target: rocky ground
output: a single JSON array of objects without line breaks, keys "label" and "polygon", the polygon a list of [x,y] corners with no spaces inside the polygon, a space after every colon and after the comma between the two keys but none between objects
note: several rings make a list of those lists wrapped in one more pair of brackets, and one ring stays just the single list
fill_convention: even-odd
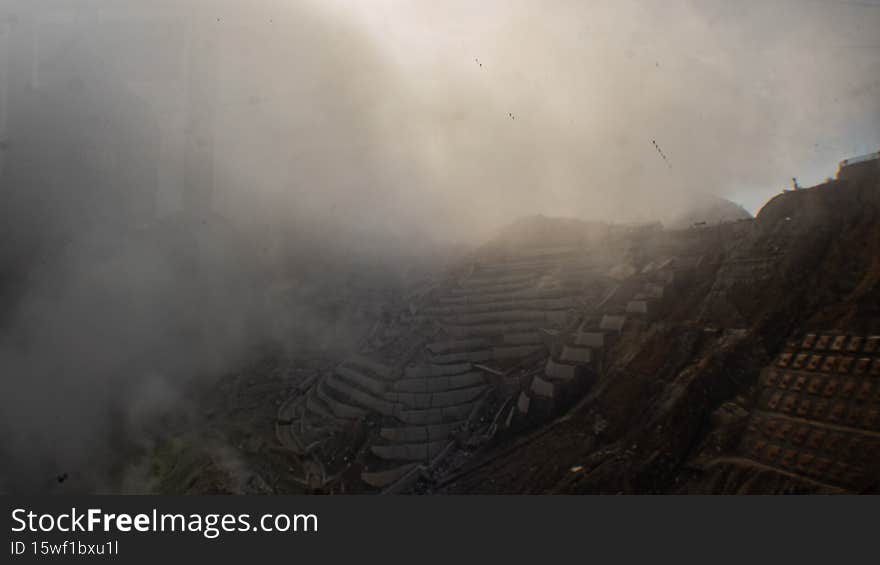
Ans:
[{"label": "rocky ground", "polygon": [[[875,417],[880,394],[880,361],[869,345],[880,333],[880,174],[868,168],[813,188],[783,194],[769,202],[756,219],[674,230],[603,230],[595,257],[576,254],[560,263],[549,255],[524,259],[518,253],[537,238],[576,236],[578,246],[596,234],[581,224],[546,219],[518,224],[438,282],[420,285],[376,320],[354,351],[304,351],[292,356],[269,356],[199,393],[196,414],[171,425],[172,433],[141,460],[140,469],[154,492],[219,493],[378,492],[463,493],[755,493],[879,492],[880,436]],[[417,415],[404,403],[422,401],[399,392],[414,374],[470,376],[484,373],[485,397],[450,435],[400,447],[388,438],[417,437],[403,424]],[[506,340],[536,330],[542,337],[516,360],[500,361]],[[589,334],[606,336],[590,360],[568,361],[573,343]],[[528,308],[548,288],[570,302],[566,314]],[[801,377],[797,391],[819,378],[822,387],[797,395],[777,381]],[[524,263],[537,270],[529,275],[504,274]],[[465,360],[471,373],[457,375],[449,363]],[[480,305],[488,299],[517,304],[493,309]],[[447,424],[429,424],[427,434],[436,433]],[[316,450],[301,445],[307,436],[315,440]],[[478,330],[491,333],[477,339],[467,336]]]},{"label": "rocky ground", "polygon": [[[438,484],[440,493],[736,493],[880,492],[880,442],[876,420],[847,420],[847,425],[831,428],[843,446],[828,461],[855,469],[851,482],[813,462],[812,451],[794,463],[785,461],[786,450],[768,465],[763,455],[743,455],[743,439],[764,409],[760,379],[783,351],[800,348],[799,339],[810,334],[855,338],[880,334],[880,222],[880,177],[875,172],[798,192],[786,193],[767,205],[745,237],[735,242],[692,286],[676,293],[675,314],[642,327],[629,326],[610,356],[619,359],[584,400],[563,418],[540,428],[523,438],[510,438]],[[859,380],[842,377],[842,382],[862,382],[874,401],[850,401],[850,415],[876,411],[880,373]],[[821,432],[823,417],[791,418],[791,422],[813,425],[814,437]],[[851,349],[877,362],[860,344]],[[784,447],[800,440],[787,437]]]}]

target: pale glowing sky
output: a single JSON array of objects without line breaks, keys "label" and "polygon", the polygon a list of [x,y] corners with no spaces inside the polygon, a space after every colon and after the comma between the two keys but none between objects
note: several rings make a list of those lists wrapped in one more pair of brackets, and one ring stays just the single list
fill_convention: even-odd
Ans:
[{"label": "pale glowing sky", "polygon": [[[239,1],[204,3],[204,21],[217,39],[220,73],[217,151],[220,174],[239,210],[260,200],[273,212],[292,206],[310,218],[376,227],[414,228],[444,237],[478,239],[517,216],[533,213],[626,221],[665,219],[678,213],[698,192],[727,197],[753,212],[797,177],[805,187],[834,175],[840,159],[880,149],[880,0],[865,3],[809,0],[596,0],[479,0],[265,0],[242,5]],[[261,101],[256,111],[240,102],[256,95]],[[669,160],[667,166],[651,142],[655,139]]]},{"label": "pale glowing sky", "polygon": [[[188,1],[88,0],[103,13],[151,12],[170,22],[184,22],[195,13],[204,34],[215,42],[217,62],[215,129],[217,201],[261,225],[270,216],[333,229],[389,230],[401,237],[413,229],[441,238],[476,241],[519,216],[535,213],[623,221],[656,220],[674,216],[698,194],[725,196],[753,211],[797,177],[805,187],[835,174],[839,160],[880,148],[880,0],[547,0],[232,0]],[[107,26],[108,40],[91,30],[78,36],[94,72],[136,77],[127,83],[155,109],[165,133],[164,155],[179,155],[183,116],[169,111],[181,97],[181,87],[136,82],[139,67],[151,60],[186,59],[170,46]],[[166,197],[181,188],[167,167],[162,190]],[[651,141],[657,142],[669,160],[663,161]]]},{"label": "pale glowing sky", "polygon": [[[520,131],[505,131],[514,147],[531,139],[553,149],[542,153],[544,190],[561,198],[549,208],[581,210],[576,194],[597,177],[612,184],[618,176],[670,188],[705,189],[740,202],[753,211],[795,175],[806,185],[834,174],[838,160],[880,148],[880,2],[785,0],[730,2],[711,0],[681,1],[471,1],[421,2],[398,0],[331,0],[320,3],[337,17],[349,18],[365,28],[376,45],[403,73],[406,87],[424,104],[415,119],[424,129],[441,131],[425,151],[457,154],[462,145],[493,134],[492,127],[512,110]],[[670,170],[655,156],[649,140],[656,139],[673,164]]]}]

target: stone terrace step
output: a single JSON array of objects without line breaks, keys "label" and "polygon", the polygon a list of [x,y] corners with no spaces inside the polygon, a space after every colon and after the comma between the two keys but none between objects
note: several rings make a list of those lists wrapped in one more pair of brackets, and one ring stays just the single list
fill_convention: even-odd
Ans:
[{"label": "stone terrace step", "polygon": [[466,422],[457,422],[453,423],[441,424],[426,426],[416,426],[394,427],[382,428],[380,431],[380,437],[390,442],[397,443],[411,443],[437,441],[447,440],[454,431],[463,427]]},{"label": "stone terrace step", "polygon": [[481,275],[474,275],[466,279],[459,280],[458,284],[460,288],[476,288],[488,286],[493,286],[507,284],[514,284],[529,283],[536,278],[536,273],[522,273],[520,274],[493,274],[489,276]]},{"label": "stone terrace step", "polygon": [[391,460],[416,461],[427,461],[439,454],[447,446],[448,440],[434,442],[405,444],[375,445],[371,446],[371,450],[373,454],[382,459]]},{"label": "stone terrace step", "polygon": [[493,356],[491,349],[482,349],[484,350],[466,351],[441,355],[435,355],[430,357],[430,362],[437,365],[456,364],[465,362],[480,363],[492,360]]},{"label": "stone terrace step", "polygon": [[431,378],[463,374],[470,371],[472,367],[471,363],[460,363],[462,364],[435,366],[412,366],[404,368],[404,376],[409,379],[418,378]]},{"label": "stone terrace step", "polygon": [[387,393],[386,398],[388,401],[400,404],[402,409],[418,409],[441,408],[460,405],[471,401],[480,396],[485,389],[485,386],[477,386],[469,388],[464,388],[439,392],[420,393],[398,392],[393,392]]},{"label": "stone terrace step", "polygon": [[545,373],[548,379],[555,381],[561,381],[565,382],[574,380],[576,377],[577,368],[575,365],[563,363],[556,361],[549,357],[545,369]]},{"label": "stone terrace step", "polygon": [[455,325],[477,325],[498,322],[544,321],[547,317],[545,312],[538,310],[510,310],[475,314],[451,316],[444,319],[444,322]]},{"label": "stone terrace step", "polygon": [[396,381],[393,387],[393,391],[400,392],[412,392],[416,393],[435,392],[465,388],[485,384],[485,379],[482,373],[474,371],[457,375],[432,377],[428,378],[407,378]]},{"label": "stone terrace step", "polygon": [[381,381],[371,377],[370,376],[355,369],[342,365],[336,368],[335,373],[347,381],[363,389],[376,395],[381,395],[388,389],[389,381]]},{"label": "stone terrace step", "polygon": [[434,306],[425,308],[424,313],[436,316],[470,314],[483,314],[497,311],[520,310],[556,310],[573,308],[577,304],[573,295],[560,298],[528,299],[521,299],[499,302],[492,302],[481,304],[468,304],[444,306]]},{"label": "stone terrace step", "polygon": [[523,290],[515,292],[498,293],[492,294],[469,296],[441,296],[436,299],[436,304],[448,304],[452,305],[473,304],[487,304],[497,302],[571,297],[576,295],[576,291],[571,288],[544,288]]},{"label": "stone terrace step", "polygon": [[641,315],[648,313],[648,305],[647,301],[641,300],[633,300],[628,302],[626,306],[626,312],[630,314]]},{"label": "stone terrace step", "polygon": [[584,247],[577,245],[556,245],[530,248],[520,248],[518,252],[518,257],[525,258],[567,257],[584,252]]},{"label": "stone terrace step", "polygon": [[470,402],[480,396],[486,388],[485,386],[477,386],[469,388],[462,388],[438,392],[389,392],[386,398],[401,405],[401,410],[408,410],[412,409],[423,410],[430,408],[445,408],[451,406],[457,406]]},{"label": "stone terrace step", "polygon": [[519,283],[507,283],[488,285],[484,285],[476,287],[456,288],[451,288],[447,291],[449,295],[456,296],[490,296],[494,294],[501,294],[522,291],[533,287],[532,282],[523,282]]},{"label": "stone terrace step", "polygon": [[458,337],[492,337],[501,336],[507,333],[516,333],[539,329],[548,325],[555,325],[554,321],[534,320],[532,321],[526,321],[512,322],[504,324],[499,323],[491,324],[467,325],[450,325],[445,328],[449,334]]},{"label": "stone terrace step", "polygon": [[354,355],[344,361],[344,364],[354,368],[359,368],[370,372],[384,380],[392,380],[398,377],[393,367],[377,362],[361,355]]},{"label": "stone terrace step", "polygon": [[439,355],[464,351],[468,351],[482,349],[488,346],[490,342],[487,340],[479,338],[459,340],[449,340],[430,343],[426,345],[426,349],[432,354]]},{"label": "stone terrace step", "polygon": [[601,320],[599,327],[600,330],[607,331],[618,332],[622,331],[626,320],[626,316],[616,315],[604,315]]},{"label": "stone terrace step", "polygon": [[603,332],[587,331],[578,331],[574,337],[574,345],[595,348],[603,348],[605,345],[605,335]]},{"label": "stone terrace step", "polygon": [[376,397],[360,389],[353,386],[341,379],[336,375],[332,375],[325,380],[325,385],[329,388],[352,402],[354,406],[367,408],[373,411],[386,415],[394,415],[394,404],[384,399]]},{"label": "stone terrace step", "polygon": [[502,342],[506,345],[512,346],[525,345],[543,345],[543,340],[538,332],[522,332],[518,333],[510,333],[502,335]]},{"label": "stone terrace step", "polygon": [[537,345],[533,344],[534,345],[501,346],[493,348],[492,352],[494,360],[506,360],[526,357],[544,349],[544,344]]},{"label": "stone terrace step", "polygon": [[546,398],[553,398],[555,395],[555,386],[551,383],[537,376],[534,376],[530,389],[531,393],[535,396]]},{"label": "stone terrace step", "polygon": [[325,383],[322,381],[316,388],[316,395],[323,403],[329,407],[333,414],[337,417],[345,419],[361,419],[367,415],[368,411],[361,408],[344,403],[330,396],[325,389]]},{"label": "stone terrace step", "polygon": [[547,272],[557,267],[566,265],[573,258],[569,257],[546,257],[548,258],[526,259],[517,259],[481,265],[474,274],[493,273],[497,272],[504,273],[529,272]]},{"label": "stone terrace step", "polygon": [[578,347],[567,345],[565,345],[560,356],[560,362],[568,364],[581,365],[589,365],[592,361],[592,350],[588,347]]},{"label": "stone terrace step", "polygon": [[442,392],[436,392],[431,394],[431,408],[441,408],[457,406],[468,404],[478,398],[487,388],[483,386],[459,389]]},{"label": "stone terrace step", "polygon": [[435,408],[420,410],[405,410],[399,411],[396,415],[397,419],[406,424],[415,425],[426,425],[458,422],[467,419],[477,403],[473,402],[468,404],[443,408]]}]

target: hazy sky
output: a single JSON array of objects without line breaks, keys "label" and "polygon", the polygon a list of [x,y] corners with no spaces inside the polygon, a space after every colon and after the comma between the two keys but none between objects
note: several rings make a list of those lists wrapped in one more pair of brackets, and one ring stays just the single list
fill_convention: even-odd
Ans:
[{"label": "hazy sky", "polygon": [[[562,1],[544,2],[507,0],[426,2],[395,0],[324,0],[309,3],[321,22],[308,38],[296,28],[306,11],[296,2],[277,0],[266,5],[275,27],[260,25],[261,14],[242,28],[256,32],[250,55],[235,41],[222,41],[244,67],[265,67],[265,86],[300,80],[301,69],[310,69],[305,79],[319,85],[352,89],[349,101],[368,134],[377,190],[394,193],[396,209],[434,223],[441,231],[450,225],[469,232],[475,225],[496,225],[522,213],[651,220],[695,190],[726,196],[753,211],[797,176],[804,186],[834,175],[838,160],[880,148],[880,2],[781,0]],[[290,112],[313,112],[315,91],[303,86],[280,100],[267,101],[267,121]],[[241,37],[232,23],[225,33],[222,21],[218,37]],[[668,166],[654,149],[655,139],[668,159]],[[309,62],[326,62],[316,74]],[[268,62],[259,58],[261,48],[270,53]],[[288,58],[279,69],[272,57]],[[265,136],[264,129],[253,127],[255,137]],[[341,147],[335,139],[328,155]],[[239,7],[228,12],[234,23]]]},{"label": "hazy sky", "polygon": [[[611,203],[604,193],[676,188],[706,190],[732,198],[753,209],[796,175],[806,184],[833,174],[840,158],[880,148],[880,2],[781,0],[562,1],[413,2],[390,0],[363,2],[330,0],[335,17],[350,18],[366,30],[379,51],[392,62],[409,97],[404,119],[419,135],[418,149],[428,166],[452,170],[453,184],[469,192],[472,182],[483,178],[487,204],[511,192],[552,212],[586,215]],[[657,140],[673,167],[667,168],[655,153],[651,140]]]},{"label": "hazy sky", "polygon": [[[718,0],[481,1],[321,0],[71,2],[35,0],[44,22],[58,22],[59,6],[96,5],[96,12],[78,11],[79,23],[141,13],[181,22],[184,30],[194,21],[217,60],[210,89],[214,98],[214,149],[219,205],[254,214],[298,215],[311,222],[421,230],[444,238],[479,238],[516,216],[530,213],[645,221],[670,214],[695,191],[725,196],[753,211],[797,176],[805,186],[835,174],[838,160],[880,148],[880,0],[745,0],[734,3]],[[182,43],[138,32],[132,22],[115,42],[99,36],[115,32],[112,24],[81,35],[101,73],[123,75],[127,87],[149,103],[161,122],[164,155],[178,154],[182,128],[180,105],[187,77],[204,71],[187,65]],[[162,195],[173,202],[180,188],[166,167]],[[173,66],[178,82],[155,81],[152,68]],[[76,36],[77,23],[43,28]]]}]

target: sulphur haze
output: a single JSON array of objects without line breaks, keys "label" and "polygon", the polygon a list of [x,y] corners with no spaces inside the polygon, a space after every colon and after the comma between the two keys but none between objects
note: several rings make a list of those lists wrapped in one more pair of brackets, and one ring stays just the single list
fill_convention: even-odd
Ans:
[{"label": "sulphur haze", "polygon": [[796,175],[819,181],[840,158],[880,147],[879,65],[875,31],[880,25],[880,10],[869,2],[791,1],[731,3],[719,1],[487,2],[136,0],[0,0],[0,357],[1,489],[42,489],[59,474],[76,469],[91,489],[111,488],[107,462],[159,412],[186,409],[180,396],[184,384],[214,376],[242,362],[263,344],[310,340],[319,345],[347,345],[358,337],[320,303],[366,280],[393,290],[442,265],[450,245],[478,242],[517,216],[538,213],[617,221],[677,219],[703,194],[728,197],[752,209]]}]

